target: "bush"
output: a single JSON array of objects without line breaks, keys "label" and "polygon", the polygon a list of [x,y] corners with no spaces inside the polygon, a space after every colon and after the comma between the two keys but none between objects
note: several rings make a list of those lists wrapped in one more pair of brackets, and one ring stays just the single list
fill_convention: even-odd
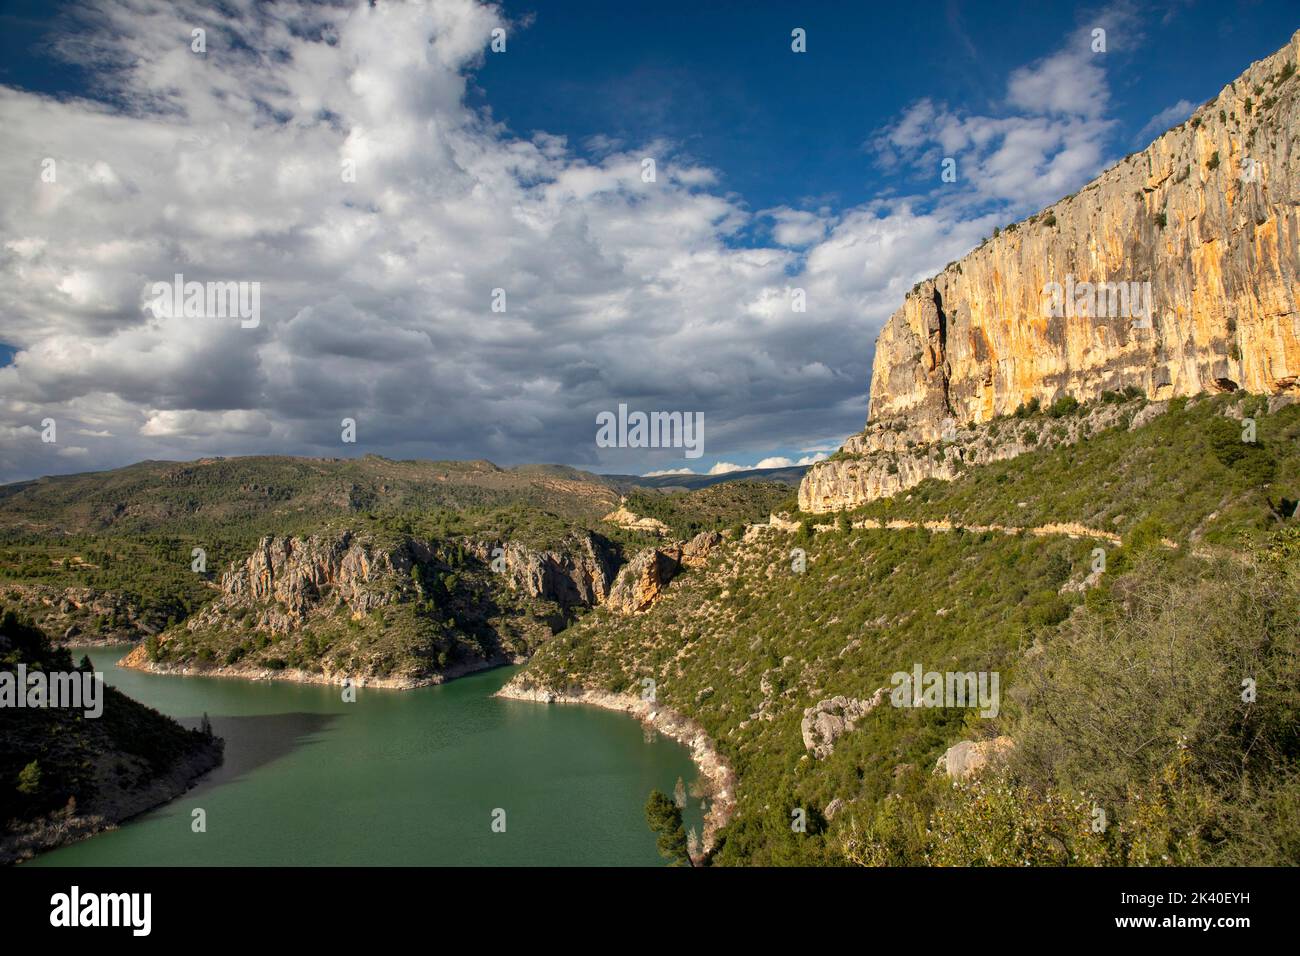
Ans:
[{"label": "bush", "polygon": [[1049,415],[1054,418],[1060,418],[1073,413],[1079,409],[1080,405],[1079,401],[1071,395],[1065,395],[1053,402],[1048,411]]},{"label": "bush", "polygon": [[840,846],[849,861],[867,865],[1288,865],[1300,857],[1300,653],[1300,532],[1291,529],[1244,562],[1234,559],[1198,575],[1172,574],[1153,557],[1114,582],[1112,594],[1081,608],[1037,654],[1029,655],[1016,686],[1014,712],[1004,718],[1015,745],[1002,763],[959,785],[934,776],[916,794],[886,799],[863,825],[853,825]]},{"label": "bush", "polygon": [[1234,420],[1221,416],[1217,416],[1207,424],[1207,440],[1214,457],[1219,463],[1240,475],[1250,484],[1263,484],[1272,480],[1277,464],[1268,449],[1259,441],[1251,442],[1243,441],[1242,426]]}]

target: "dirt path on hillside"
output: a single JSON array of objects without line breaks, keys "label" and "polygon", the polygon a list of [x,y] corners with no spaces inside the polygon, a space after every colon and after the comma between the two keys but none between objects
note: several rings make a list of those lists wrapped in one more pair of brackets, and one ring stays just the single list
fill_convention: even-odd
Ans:
[{"label": "dirt path on hillside", "polygon": [[[1053,523],[1027,528],[994,524],[986,525],[954,523],[948,520],[918,521],[903,519],[892,519],[885,521],[877,519],[863,519],[851,523],[854,529],[887,530],[908,530],[923,529],[935,532],[951,532],[958,529],[969,532],[990,532],[1014,535],[1025,533],[1041,537],[1063,535],[1072,538],[1085,538],[1103,541],[1118,546],[1123,543],[1119,534],[1092,528],[1073,522]],[[797,522],[786,520],[774,515],[769,518],[769,525],[754,525],[749,527],[774,527],[781,530],[794,531],[799,527]],[[837,526],[833,524],[814,524],[814,531],[818,533],[833,531]],[[1177,549],[1177,543],[1167,538],[1161,538],[1161,545],[1170,549]]]}]

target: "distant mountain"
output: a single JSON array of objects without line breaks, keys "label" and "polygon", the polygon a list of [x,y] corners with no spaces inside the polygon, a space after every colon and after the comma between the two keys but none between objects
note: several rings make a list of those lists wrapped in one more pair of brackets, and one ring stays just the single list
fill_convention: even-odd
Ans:
[{"label": "distant mountain", "polygon": [[810,466],[792,466],[780,468],[740,470],[716,475],[679,475],[643,476],[609,474],[597,476],[621,488],[628,486],[647,488],[694,490],[726,482],[748,480],[780,483],[798,487]]}]

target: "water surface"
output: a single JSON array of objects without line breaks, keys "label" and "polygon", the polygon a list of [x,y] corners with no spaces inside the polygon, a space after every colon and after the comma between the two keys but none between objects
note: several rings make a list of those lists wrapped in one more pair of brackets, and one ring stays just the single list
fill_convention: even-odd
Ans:
[{"label": "water surface", "polygon": [[[650,789],[671,791],[679,776],[689,783],[696,775],[685,748],[663,737],[647,741],[642,725],[628,716],[588,707],[501,700],[491,696],[518,668],[506,668],[461,678],[442,686],[404,691],[358,689],[356,703],[344,703],[340,687],[157,675],[115,667],[127,647],[89,648],[91,660],[109,684],[191,727],[207,712],[216,733],[226,739],[225,763],[180,798],[106,833],[38,857],[25,866],[56,865],[636,865],[661,863],[642,813]],[[191,832],[192,810],[206,810],[206,833]],[[688,826],[701,827],[697,800],[687,810]],[[496,809],[505,810],[505,833],[492,832]]]}]

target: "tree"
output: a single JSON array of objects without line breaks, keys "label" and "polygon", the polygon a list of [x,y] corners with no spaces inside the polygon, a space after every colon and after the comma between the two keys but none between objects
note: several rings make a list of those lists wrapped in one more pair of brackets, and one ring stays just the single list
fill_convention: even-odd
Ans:
[{"label": "tree", "polygon": [[20,771],[18,779],[18,788],[19,792],[29,796],[37,794],[41,784],[41,772],[37,760],[33,760]]},{"label": "tree", "polygon": [[683,824],[681,809],[676,804],[671,797],[658,790],[652,790],[645,808],[646,819],[650,828],[657,836],[657,848],[660,854],[667,859],[675,866],[694,866],[688,851],[688,840]]}]

